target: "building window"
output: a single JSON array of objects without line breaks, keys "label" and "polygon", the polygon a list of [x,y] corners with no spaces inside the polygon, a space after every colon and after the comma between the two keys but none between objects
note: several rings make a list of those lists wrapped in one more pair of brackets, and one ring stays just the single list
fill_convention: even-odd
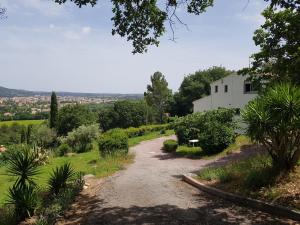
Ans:
[{"label": "building window", "polygon": [[249,93],[252,92],[252,87],[251,83],[245,83],[244,86],[244,91],[245,93]]},{"label": "building window", "polygon": [[215,89],[215,93],[219,92],[218,91],[218,86],[216,84]]},{"label": "building window", "polygon": [[224,88],[224,92],[227,93],[228,91],[228,85],[225,85]]}]

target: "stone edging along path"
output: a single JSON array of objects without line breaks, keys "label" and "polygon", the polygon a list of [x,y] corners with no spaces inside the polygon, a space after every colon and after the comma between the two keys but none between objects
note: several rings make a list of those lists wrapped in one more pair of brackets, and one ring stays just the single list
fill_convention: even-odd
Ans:
[{"label": "stone edging along path", "polygon": [[223,191],[219,189],[208,186],[193,178],[193,174],[186,174],[182,177],[183,181],[184,181],[201,190],[208,193],[222,198],[238,204],[260,210],[277,216],[281,216],[289,218],[295,220],[300,221],[300,212],[281,206],[269,203],[264,202],[262,201],[244,197],[238,195]]}]

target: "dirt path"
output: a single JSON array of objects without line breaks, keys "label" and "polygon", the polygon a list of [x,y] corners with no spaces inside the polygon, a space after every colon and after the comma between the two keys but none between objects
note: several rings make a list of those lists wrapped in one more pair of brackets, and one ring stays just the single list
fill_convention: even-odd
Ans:
[{"label": "dirt path", "polygon": [[84,191],[79,198],[77,202],[67,214],[66,220],[61,221],[57,224],[82,224],[86,225],[107,224],[118,224],[122,225],[133,224],[176,224],[180,225],[189,224],[214,224],[297,224],[285,219],[276,218],[264,213],[235,205],[208,195],[188,185],[181,181],[180,175],[184,173],[196,171],[211,161],[203,160],[195,160],[183,158],[174,158],[167,154],[161,151],[162,143],[167,138],[161,138],[150,141],[144,142],[130,150],[136,153],[135,163],[131,165],[126,169],[104,180],[99,180],[93,184],[90,191]]}]

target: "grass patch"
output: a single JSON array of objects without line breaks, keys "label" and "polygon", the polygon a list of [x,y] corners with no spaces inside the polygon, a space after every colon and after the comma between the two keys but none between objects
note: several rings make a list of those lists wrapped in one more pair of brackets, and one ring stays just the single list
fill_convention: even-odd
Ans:
[{"label": "grass patch", "polygon": [[206,169],[201,170],[198,176],[200,179],[208,181],[216,181],[222,183],[234,182],[237,188],[238,188],[242,191],[253,190],[261,187],[266,185],[270,182],[272,177],[274,177],[271,172],[272,165],[270,157],[266,155],[260,155],[247,159],[239,161],[233,162],[224,166],[218,167],[204,168]]},{"label": "grass patch", "polygon": [[191,147],[183,145],[177,148],[176,153],[177,155],[186,157],[191,158],[199,158],[203,157],[204,154],[201,148],[202,147]]},{"label": "grass patch", "polygon": [[241,135],[237,137],[234,143],[230,145],[224,150],[220,153],[207,155],[207,153],[202,150],[201,147],[194,147],[183,145],[178,147],[176,153],[177,155],[190,158],[199,159],[201,158],[206,159],[210,159],[218,157],[222,157],[232,153],[240,151],[246,146],[250,145],[251,143],[250,139],[246,136],[245,135]]},{"label": "grass patch", "polygon": [[[46,188],[48,179],[53,169],[64,164],[70,162],[75,171],[81,171],[86,174],[93,174],[97,177],[103,177],[108,176],[119,170],[123,169],[125,164],[132,162],[134,158],[132,154],[126,155],[121,155],[109,156],[104,158],[100,157],[99,151],[97,149],[93,149],[92,151],[84,153],[67,156],[60,157],[50,158],[49,163],[41,167],[40,175],[36,176],[36,181],[38,185],[42,188]],[[0,168],[0,178],[1,182],[0,187],[0,205],[2,205],[7,197],[6,194],[9,187],[13,185],[14,181],[11,177],[6,175],[6,170],[4,166]]]},{"label": "grass patch", "polygon": [[46,120],[15,120],[11,121],[0,121],[0,126],[4,125],[11,126],[14,124],[22,125],[26,126],[31,125],[37,125],[41,124]]},{"label": "grass patch", "polygon": [[300,167],[297,168],[296,171],[288,175],[280,176],[272,169],[272,162],[270,156],[266,154],[259,154],[243,160],[230,163],[224,166],[207,168],[201,170],[198,175],[198,179],[207,184],[222,189],[248,197],[250,197],[272,202],[300,210]]}]

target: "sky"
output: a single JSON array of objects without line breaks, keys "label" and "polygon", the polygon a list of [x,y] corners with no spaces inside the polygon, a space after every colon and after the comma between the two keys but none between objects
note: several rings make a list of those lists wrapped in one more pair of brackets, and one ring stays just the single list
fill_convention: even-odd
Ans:
[{"label": "sky", "polygon": [[73,4],[58,5],[51,0],[0,0],[0,5],[8,10],[5,18],[0,20],[0,86],[11,88],[42,91],[65,91],[99,93],[143,93],[153,73],[160,70],[165,76],[171,89],[177,91],[184,77],[198,70],[206,69],[212,66],[223,66],[229,69],[236,70],[249,66],[249,56],[258,51],[252,39],[253,32],[265,21],[260,14],[267,4],[262,0],[215,0],[215,5],[199,16],[189,15],[183,10],[179,10],[178,15],[188,26],[188,28],[177,23],[175,31],[176,42],[170,40],[172,34],[168,26],[166,34],[160,38],[160,47],[150,47],[147,53],[133,55],[131,43],[120,37],[111,35],[112,21],[111,4],[109,0],[102,0],[93,8],[89,6],[79,9]]}]

